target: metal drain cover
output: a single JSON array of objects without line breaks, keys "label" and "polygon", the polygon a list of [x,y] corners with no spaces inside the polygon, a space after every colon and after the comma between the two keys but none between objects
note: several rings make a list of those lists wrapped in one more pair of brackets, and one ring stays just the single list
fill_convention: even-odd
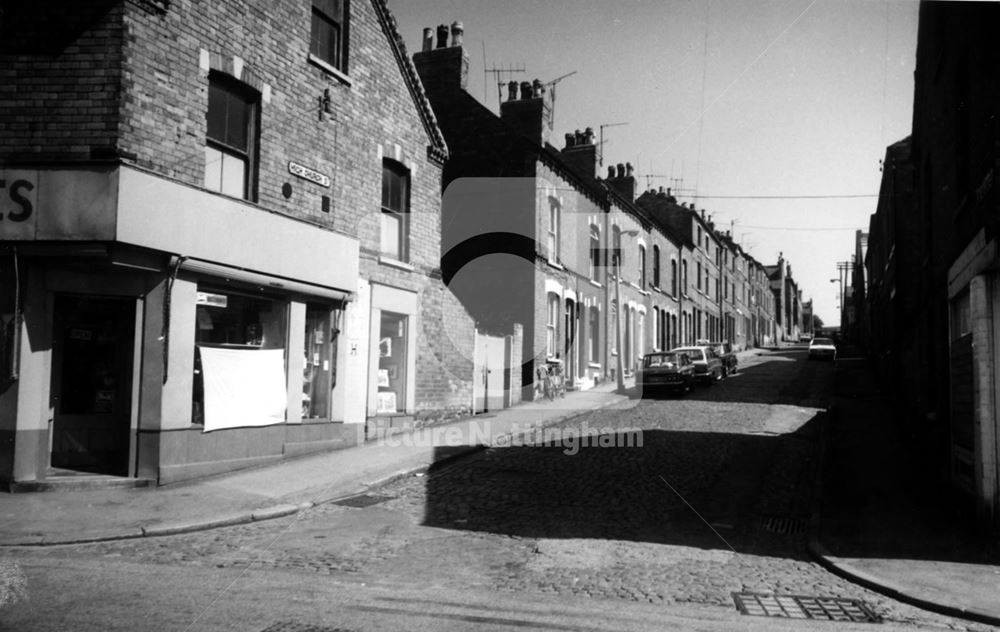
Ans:
[{"label": "metal drain cover", "polygon": [[789,535],[801,534],[806,532],[807,523],[805,519],[800,518],[773,516],[763,516],[761,519],[761,529],[768,532]]},{"label": "metal drain cover", "polygon": [[856,622],[867,622],[876,623],[880,620],[869,607],[859,600],[855,599],[793,595],[772,595],[752,593],[732,593],[737,608],[742,615],[760,616]]},{"label": "metal drain cover", "polygon": [[364,494],[360,494],[336,501],[332,504],[348,507],[359,508],[367,507],[393,499],[391,496],[387,496]]},{"label": "metal drain cover", "polygon": [[276,623],[264,629],[260,632],[353,632],[343,628],[337,628],[325,626],[320,626],[291,621],[285,621]]}]

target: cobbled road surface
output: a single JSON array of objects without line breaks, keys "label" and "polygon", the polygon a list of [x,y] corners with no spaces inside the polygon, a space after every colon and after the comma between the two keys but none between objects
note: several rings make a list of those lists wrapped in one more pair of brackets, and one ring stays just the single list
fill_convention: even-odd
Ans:
[{"label": "cobbled road surface", "polygon": [[871,624],[796,621],[739,615],[733,603],[733,592],[777,593],[861,599],[883,620],[883,629],[988,629],[901,604],[828,573],[808,557],[806,544],[825,410],[832,396],[834,364],[808,362],[803,351],[761,352],[744,361],[737,375],[680,397],[646,393],[616,408],[585,413],[531,436],[473,454],[429,475],[406,477],[373,492],[379,502],[363,508],[324,504],[289,518],[184,535],[71,546],[5,550],[28,574],[30,599],[0,612],[0,630],[250,630],[259,631],[534,629],[544,630],[801,629],[871,629]]}]

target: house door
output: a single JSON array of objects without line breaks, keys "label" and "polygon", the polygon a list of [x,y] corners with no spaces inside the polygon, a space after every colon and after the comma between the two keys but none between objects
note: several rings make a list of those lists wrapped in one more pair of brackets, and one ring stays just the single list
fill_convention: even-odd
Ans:
[{"label": "house door", "polygon": [[52,385],[54,412],[51,454],[51,467],[122,476],[128,475],[135,313],[135,299],[57,295],[54,304],[53,358]]}]

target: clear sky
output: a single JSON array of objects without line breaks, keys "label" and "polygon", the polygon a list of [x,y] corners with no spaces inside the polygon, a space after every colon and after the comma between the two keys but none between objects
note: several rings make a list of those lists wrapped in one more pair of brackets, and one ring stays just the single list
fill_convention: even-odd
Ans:
[{"label": "clear sky", "polygon": [[[764,264],[774,264],[782,251],[807,301],[813,298],[816,313],[828,324],[839,324],[837,262],[851,259],[857,228],[867,232],[870,214],[875,211],[884,147],[910,134],[918,6],[917,1],[744,0],[389,0],[410,53],[420,50],[422,29],[461,20],[470,61],[469,91],[496,112],[498,108],[497,79],[483,68],[524,67],[512,78],[547,82],[575,71],[556,85],[554,144],[561,149],[566,131],[625,122],[604,129],[604,164],[633,162],[641,189],[672,186],[679,199],[706,209],[720,228],[729,229],[749,253]],[[756,196],[871,196],[818,199],[752,199]]]}]

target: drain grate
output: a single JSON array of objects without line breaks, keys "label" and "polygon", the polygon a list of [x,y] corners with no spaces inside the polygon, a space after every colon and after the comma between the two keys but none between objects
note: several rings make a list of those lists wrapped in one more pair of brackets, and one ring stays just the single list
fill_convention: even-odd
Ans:
[{"label": "drain grate", "polygon": [[271,625],[260,632],[353,632],[343,628],[314,625],[291,621],[283,621]]},{"label": "drain grate", "polygon": [[794,535],[806,533],[807,528],[807,524],[806,520],[802,518],[771,516],[763,516],[761,519],[761,529],[768,532],[789,535]]},{"label": "drain grate", "polygon": [[752,593],[732,593],[737,608],[741,614],[759,616],[857,622],[868,622],[875,623],[879,620],[872,610],[860,600],[843,598],[788,595],[771,595]]},{"label": "drain grate", "polygon": [[394,497],[388,496],[364,494],[360,494],[336,501],[332,504],[348,507],[359,508],[369,507],[392,499]]}]

